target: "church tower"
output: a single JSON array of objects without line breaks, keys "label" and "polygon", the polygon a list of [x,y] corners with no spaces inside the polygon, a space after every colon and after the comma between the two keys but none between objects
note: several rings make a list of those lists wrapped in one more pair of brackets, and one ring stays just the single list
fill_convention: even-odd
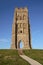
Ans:
[{"label": "church tower", "polygon": [[12,38],[11,49],[20,49],[20,43],[22,40],[23,44],[23,48],[21,49],[30,49],[31,47],[31,40],[30,27],[28,14],[28,9],[26,8],[15,8],[14,17],[12,27]]}]

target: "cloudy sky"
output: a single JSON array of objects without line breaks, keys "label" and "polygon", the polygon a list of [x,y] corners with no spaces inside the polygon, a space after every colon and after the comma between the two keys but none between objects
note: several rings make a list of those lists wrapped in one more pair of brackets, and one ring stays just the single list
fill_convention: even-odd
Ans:
[{"label": "cloudy sky", "polygon": [[14,9],[17,7],[27,7],[29,11],[29,15],[31,28],[31,40],[32,48],[35,49],[33,48],[38,49],[43,49],[43,0],[0,0],[0,49],[9,49],[11,45],[12,29],[12,26],[14,13]]}]

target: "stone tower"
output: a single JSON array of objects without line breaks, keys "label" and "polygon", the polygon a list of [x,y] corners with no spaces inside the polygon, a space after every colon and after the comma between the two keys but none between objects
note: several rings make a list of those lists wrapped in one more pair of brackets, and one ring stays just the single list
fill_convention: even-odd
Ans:
[{"label": "stone tower", "polygon": [[11,49],[20,49],[20,41],[22,41],[24,46],[23,47],[22,49],[30,49],[31,47],[31,42],[30,29],[29,19],[28,14],[28,9],[26,8],[15,8],[14,17],[12,27],[12,40]]}]

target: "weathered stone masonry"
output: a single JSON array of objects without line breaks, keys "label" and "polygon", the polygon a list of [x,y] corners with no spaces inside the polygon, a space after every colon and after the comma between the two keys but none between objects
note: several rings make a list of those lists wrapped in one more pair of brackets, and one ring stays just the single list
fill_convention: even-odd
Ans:
[{"label": "weathered stone masonry", "polygon": [[15,8],[14,17],[12,27],[12,38],[11,49],[20,49],[20,44],[19,44],[21,40],[23,42],[24,46],[22,49],[30,49],[31,47],[31,40],[30,27],[28,14],[28,9],[26,8]]}]

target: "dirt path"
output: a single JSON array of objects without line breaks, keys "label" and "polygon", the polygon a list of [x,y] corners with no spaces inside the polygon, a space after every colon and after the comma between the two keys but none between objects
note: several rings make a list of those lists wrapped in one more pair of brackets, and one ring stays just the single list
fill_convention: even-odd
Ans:
[{"label": "dirt path", "polygon": [[32,65],[43,65],[41,64],[40,63],[36,61],[31,58],[27,57],[29,56],[24,55],[23,51],[21,50],[23,49],[19,49],[18,52],[20,56],[21,57]]},{"label": "dirt path", "polygon": [[21,56],[24,60],[28,61],[31,65],[43,65],[41,64],[40,63],[36,61],[31,58],[27,57],[29,56],[24,55],[20,55],[20,58]]},{"label": "dirt path", "polygon": [[24,55],[23,51],[21,50],[23,49],[19,49],[18,51],[19,55]]}]

